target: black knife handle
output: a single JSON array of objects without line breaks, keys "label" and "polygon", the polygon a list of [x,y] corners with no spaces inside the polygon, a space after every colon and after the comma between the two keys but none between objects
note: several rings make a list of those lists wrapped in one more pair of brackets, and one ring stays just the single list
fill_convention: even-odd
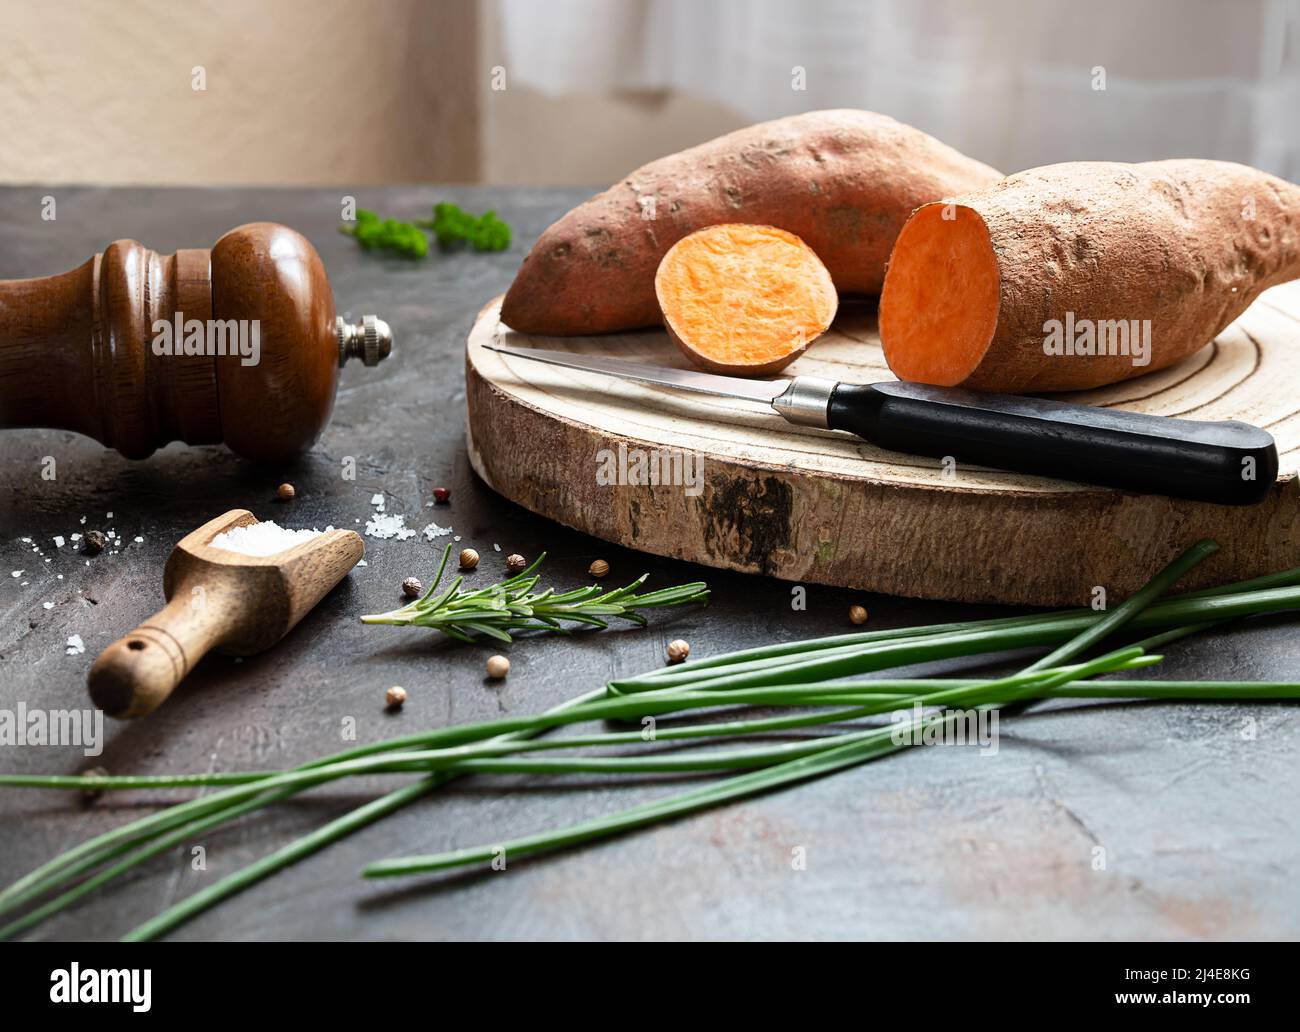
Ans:
[{"label": "black knife handle", "polygon": [[1147,415],[1115,409],[1089,407],[1031,397],[990,394],[904,382],[859,385],[839,384],[827,404],[827,424],[833,429],[851,432],[878,446],[895,451],[942,458],[949,456],[960,462],[1075,481],[1229,505],[1248,505],[1262,500],[1276,481],[1278,461],[1274,440],[1266,431],[1239,421],[1206,422]]}]

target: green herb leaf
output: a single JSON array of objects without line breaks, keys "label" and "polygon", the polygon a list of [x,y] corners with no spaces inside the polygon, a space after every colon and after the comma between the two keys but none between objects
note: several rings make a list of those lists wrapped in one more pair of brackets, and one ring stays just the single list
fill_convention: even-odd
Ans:
[{"label": "green herb leaf", "polygon": [[432,230],[441,248],[448,249],[466,242],[479,252],[503,251],[509,247],[511,240],[511,231],[509,225],[499,219],[492,209],[477,217],[464,211],[453,203],[444,202],[434,205],[434,219],[422,220],[417,224]]},{"label": "green herb leaf", "polygon": [[562,620],[603,629],[609,625],[605,617],[616,617],[642,626],[646,623],[639,610],[687,604],[706,600],[709,593],[704,582],[694,582],[641,595],[632,593],[648,578],[643,575],[627,587],[608,592],[593,584],[557,594],[552,588],[534,591],[540,578],[533,574],[545,558],[544,552],[525,570],[497,584],[464,592],[460,590],[463,580],[459,575],[445,591],[435,595],[451,550],[446,546],[435,582],[422,596],[397,611],[360,617],[363,623],[426,627],[439,630],[462,642],[480,636],[510,643],[511,632],[528,631],[562,633]]}]

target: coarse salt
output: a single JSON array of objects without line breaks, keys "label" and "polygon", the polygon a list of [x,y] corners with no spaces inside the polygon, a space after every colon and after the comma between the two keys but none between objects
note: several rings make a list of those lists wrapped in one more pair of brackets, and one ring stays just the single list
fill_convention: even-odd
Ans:
[{"label": "coarse salt", "polygon": [[60,535],[55,535],[53,538],[56,548],[62,548],[65,543],[64,537]]},{"label": "coarse salt", "polygon": [[434,523],[430,523],[423,529],[422,533],[427,540],[431,541],[438,537],[449,535],[453,532],[453,527],[441,527]]},{"label": "coarse salt", "polygon": [[85,648],[84,643],[80,635],[74,634],[67,638],[66,647],[65,651],[67,655],[77,655],[85,652]]},{"label": "coarse salt", "polygon": [[209,543],[211,547],[253,557],[272,556],[321,535],[323,531],[303,529],[297,530],[281,527],[272,520],[234,527],[215,536]]},{"label": "coarse salt", "polygon": [[398,514],[385,514],[377,511],[367,522],[364,529],[367,536],[379,539],[389,539],[406,540],[414,536],[416,532],[405,526],[405,516]]}]

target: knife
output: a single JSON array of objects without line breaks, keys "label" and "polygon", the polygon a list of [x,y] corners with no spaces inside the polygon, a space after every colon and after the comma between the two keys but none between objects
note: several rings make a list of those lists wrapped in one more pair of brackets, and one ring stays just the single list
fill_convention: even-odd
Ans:
[{"label": "knife", "polygon": [[770,380],[753,380],[608,358],[524,347],[487,344],[489,350],[519,358],[697,393],[765,404],[792,424],[849,432],[881,448],[1002,469],[1136,491],[1229,505],[1247,505],[1262,501],[1276,480],[1278,459],[1273,437],[1262,429],[1241,421],[1197,421],[1085,406],[1032,397],[992,394],[899,381],[859,385],[809,376]]}]

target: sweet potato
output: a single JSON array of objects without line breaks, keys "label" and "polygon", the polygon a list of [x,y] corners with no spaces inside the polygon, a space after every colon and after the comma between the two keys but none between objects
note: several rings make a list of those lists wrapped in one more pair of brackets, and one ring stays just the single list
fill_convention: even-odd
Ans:
[{"label": "sweet potato", "polygon": [[839,301],[828,271],[811,248],[794,234],[768,226],[721,224],[696,231],[676,243],[663,258],[653,283],[667,333],[693,363],[718,373],[758,376],[780,370],[830,327]]},{"label": "sweet potato", "polygon": [[1116,382],[1173,364],[1207,344],[1268,287],[1300,276],[1300,187],[1244,165],[1205,160],[1171,160],[1132,165],[1100,162],[1066,163],[1020,172],[989,188],[921,207],[903,229],[892,252],[880,304],[880,334],[889,366],[901,379],[1007,393],[1079,390]]},{"label": "sweet potato", "polygon": [[563,335],[606,332],[660,324],[653,279],[662,257],[676,241],[700,228],[721,223],[745,223],[775,226],[797,235],[818,254],[841,293],[879,294],[889,249],[908,216],[920,204],[996,182],[1000,174],[913,128],[881,115],[853,109],[813,112],[755,125],[645,165],[615,186],[571,211],[543,233],[527,256],[504,300],[501,319],[515,329],[531,333]]}]

